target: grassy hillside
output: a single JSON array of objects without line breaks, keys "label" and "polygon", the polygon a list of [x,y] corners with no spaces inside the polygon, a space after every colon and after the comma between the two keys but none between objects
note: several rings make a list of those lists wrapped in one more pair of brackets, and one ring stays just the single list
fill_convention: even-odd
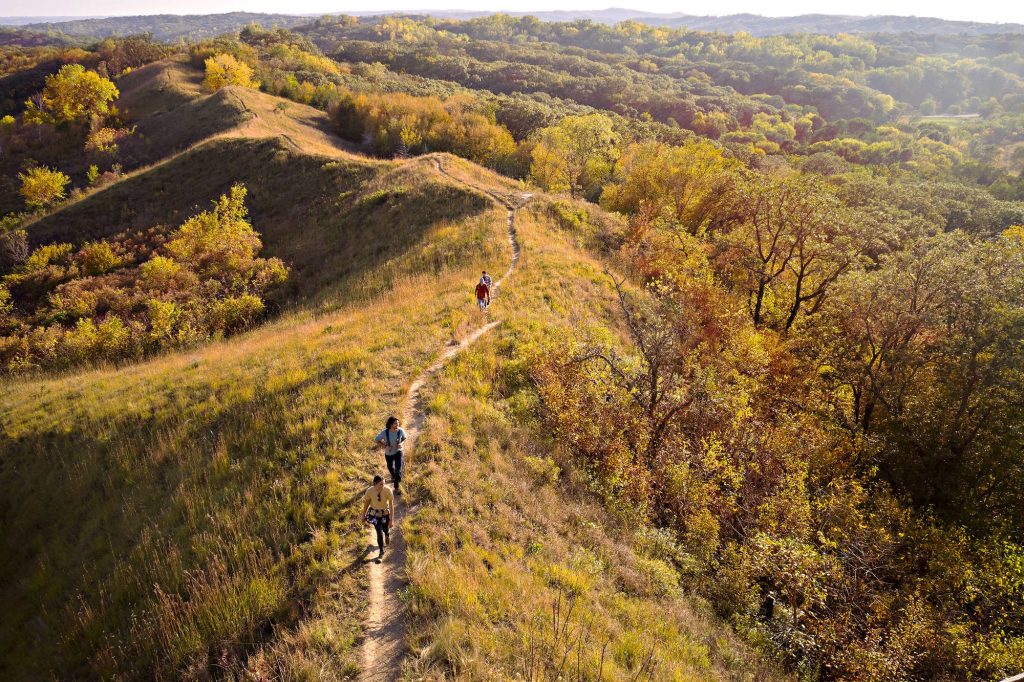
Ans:
[{"label": "grassy hillside", "polygon": [[[345,678],[357,670],[364,533],[352,505],[379,462],[366,446],[369,436],[440,349],[481,321],[468,299],[469,285],[483,266],[497,272],[509,260],[504,211],[462,181],[481,182],[481,169],[446,158],[450,175],[439,174],[431,157],[399,163],[365,160],[341,150],[320,124],[322,115],[257,93],[229,89],[208,97],[178,86],[155,104],[146,96],[179,67],[165,66],[126,88],[126,100],[146,115],[140,128],[160,120],[167,138],[151,149],[171,155],[28,225],[31,242],[87,241],[131,230],[142,232],[174,226],[237,181],[248,185],[250,217],[269,254],[282,258],[293,269],[279,319],[244,336],[132,366],[10,381],[0,389],[2,524],[0,672],[5,679],[56,677],[218,677]],[[534,642],[537,670],[557,670],[557,643],[533,628],[555,594],[595,606],[587,628],[610,642],[603,675],[743,677],[753,658],[730,635],[682,597],[672,566],[573,487],[560,489],[543,435],[534,432],[528,395],[503,408],[489,391],[513,390],[515,367],[529,351],[530,334],[554,334],[568,310],[547,298],[555,278],[579,307],[607,292],[596,264],[555,233],[545,211],[534,214],[521,264],[494,314],[507,317],[508,333],[440,382],[413,483],[424,513],[412,525],[411,605],[416,621],[408,675],[487,675],[482,662],[493,659],[515,674],[513,641]],[[463,522],[448,502],[451,485],[465,485],[474,543],[453,554],[449,538]],[[544,522],[553,495],[574,500],[573,534],[565,537]],[[180,154],[174,126],[199,109],[211,113],[211,125]],[[667,618],[651,641],[638,641],[637,626],[649,608]],[[456,442],[445,420],[463,420],[479,411],[481,430]],[[478,572],[483,554],[500,563],[505,583],[491,582]],[[506,377],[488,389],[475,365],[483,362]],[[514,606],[516,616],[499,621],[508,639],[489,632],[503,608]],[[539,470],[536,479],[511,480],[524,461]],[[469,576],[459,593],[444,597],[436,590]],[[491,191],[512,193],[518,186],[490,177]],[[520,603],[510,585],[531,589],[535,599]],[[528,519],[510,537],[509,519]],[[491,612],[476,609],[481,600],[493,600]]]},{"label": "grassy hillside", "polygon": [[[584,320],[615,327],[614,290],[601,262],[581,249],[577,241],[585,233],[599,238],[609,228],[609,219],[592,208],[582,231],[564,231],[552,216],[567,205],[540,196],[518,212],[517,227],[523,254],[520,267],[505,287],[494,308],[506,320],[496,335],[464,355],[445,370],[430,392],[427,428],[417,456],[426,473],[414,483],[423,509],[413,518],[409,559],[412,656],[404,669],[407,679],[446,677],[472,679],[649,679],[653,680],[776,679],[783,673],[757,658],[697,600],[687,595],[681,575],[687,550],[653,528],[639,510],[622,509],[612,516],[589,491],[589,483],[559,457],[557,445],[540,425],[538,400],[529,373],[552,340],[568,334]],[[482,179],[469,165],[450,163],[452,173]],[[499,193],[509,188],[493,177],[488,188]]]},{"label": "grassy hillside", "polygon": [[229,87],[207,96],[197,88],[193,69],[169,60],[132,73],[123,98],[128,109],[146,113],[139,124],[149,157],[161,159],[28,225],[29,239],[33,246],[62,240],[76,245],[126,232],[168,231],[239,181],[249,189],[248,206],[253,225],[261,234],[266,254],[282,258],[293,271],[283,298],[310,297],[325,286],[375,270],[379,286],[389,286],[393,272],[379,269],[386,263],[404,261],[408,271],[438,271],[448,262],[461,259],[464,254],[445,251],[441,244],[427,261],[408,263],[407,251],[424,238],[423,230],[441,221],[457,222],[492,208],[482,196],[436,175],[426,160],[387,163],[347,153],[342,142],[328,133],[327,115],[314,108],[245,89]]},{"label": "grassy hillside", "polygon": [[[274,324],[242,338],[128,368],[95,370],[62,378],[13,381],[4,386],[0,481],[4,494],[2,579],[4,612],[0,671],[5,678],[205,675],[204,670],[236,667],[262,645],[270,658],[287,658],[288,642],[305,638],[331,651],[337,672],[349,666],[358,628],[350,613],[309,634],[311,613],[341,609],[359,594],[358,531],[346,508],[373,468],[365,434],[392,409],[404,385],[446,341],[466,327],[459,284],[507,249],[499,215],[482,196],[450,182],[422,160],[398,165],[318,152],[331,142],[298,104],[278,113],[283,125],[254,127],[204,141],[72,203],[28,226],[31,242],[86,241],[130,230],[143,234],[172,228],[236,181],[248,184],[250,217],[267,247],[292,267],[291,287],[280,294],[280,304],[315,295],[324,306],[287,313]],[[177,67],[173,63],[125,90],[130,101],[150,104],[143,126],[159,119],[185,131],[196,108],[211,113],[209,133],[234,129],[233,111],[257,110],[273,98],[253,93],[171,93],[161,105],[146,99]],[[243,104],[235,110],[220,105],[233,99]],[[173,152],[177,139],[161,147]]]},{"label": "grassy hillside", "polygon": [[[356,600],[360,576],[346,571],[357,566],[360,533],[347,506],[373,468],[365,437],[393,406],[404,385],[463,324],[465,293],[457,284],[500,255],[505,238],[488,214],[453,224],[418,213],[419,237],[387,267],[365,274],[365,288],[387,291],[323,317],[295,313],[243,339],[121,370],[100,370],[66,378],[13,383],[3,388],[4,561],[2,567],[5,606],[3,668],[5,678],[34,679],[52,668],[61,676],[122,674],[145,677],[150,670],[201,676],[201,668],[232,664],[263,641],[284,645],[275,627],[293,625],[316,609],[324,590]],[[345,667],[358,628],[350,621],[333,619],[317,644],[337,650],[339,670]],[[457,267],[449,267],[444,248],[460,254]]]}]

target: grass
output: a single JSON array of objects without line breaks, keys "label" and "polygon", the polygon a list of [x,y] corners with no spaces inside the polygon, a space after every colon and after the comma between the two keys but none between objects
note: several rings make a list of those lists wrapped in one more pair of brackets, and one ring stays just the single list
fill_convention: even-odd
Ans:
[{"label": "grass", "polygon": [[383,418],[395,410],[406,385],[442,346],[469,326],[470,286],[481,266],[509,258],[501,213],[481,196],[444,179],[422,160],[397,164],[307,153],[280,138],[240,135],[213,139],[110,186],[33,223],[29,232],[36,243],[65,239],[79,243],[130,229],[173,226],[236,180],[250,186],[250,217],[265,242],[264,255],[280,255],[292,268],[289,287],[277,302],[291,312],[248,335],[130,367],[93,369],[61,377],[15,380],[0,387],[0,489],[5,490],[0,586],[0,678],[87,677],[201,677],[221,673],[344,678],[354,669],[360,631],[356,604],[364,589],[359,559],[363,532],[350,507],[378,463],[365,444]]},{"label": "grass", "polygon": [[406,679],[621,679],[682,680],[783,678],[783,674],[760,657],[715,619],[709,608],[680,589],[680,577],[670,558],[673,540],[652,531],[629,511],[613,517],[569,466],[557,460],[557,446],[539,429],[538,400],[529,380],[529,366],[550,341],[583,321],[616,327],[611,286],[601,262],[586,256],[552,220],[553,206],[543,197],[519,213],[518,228],[523,250],[522,267],[511,279],[491,312],[506,320],[497,335],[461,356],[428,389],[428,421],[416,457],[426,470],[415,482],[413,493],[422,501],[422,510],[408,523],[412,654],[404,672]]},{"label": "grass", "polygon": [[[0,678],[126,678],[345,679],[357,673],[366,585],[361,565],[367,539],[353,504],[380,462],[366,444],[416,376],[448,341],[480,323],[470,288],[481,268],[500,273],[509,259],[504,213],[481,193],[436,172],[431,157],[396,163],[360,159],[335,146],[316,114],[258,93],[229,91],[220,97],[246,121],[38,220],[29,229],[35,243],[64,239],[78,243],[127,230],[175,225],[238,180],[249,186],[251,220],[264,239],[264,255],[282,257],[293,269],[278,319],[246,335],[128,367],[97,368],[63,376],[13,380],[0,387],[0,606]],[[425,504],[409,526],[408,603],[413,617],[407,678],[769,679],[777,675],[682,590],[662,540],[638,531],[634,519],[607,513],[540,430],[527,368],[546,343],[586,319],[614,327],[615,311],[603,264],[584,251],[613,241],[613,222],[592,207],[540,198],[519,212],[520,268],[503,288],[492,313],[506,320],[497,335],[451,364],[430,389],[428,426],[411,458],[413,494]],[[129,98],[168,82],[164,100],[150,102],[152,116],[219,101],[196,98],[178,65],[167,76],[142,73]],[[450,175],[519,204],[523,187],[449,156],[439,156]]]},{"label": "grass", "polygon": [[[4,679],[34,679],[53,671],[60,677],[163,674],[197,676],[206,668],[293,665],[288,646],[334,634],[301,655],[340,670],[351,663],[359,624],[331,613],[359,597],[362,577],[357,568],[361,536],[351,505],[375,466],[366,443],[376,427],[395,408],[407,382],[457,330],[450,324],[469,303],[464,285],[491,251],[484,249],[459,270],[403,278],[367,305],[352,305],[322,316],[292,315],[246,337],[125,369],[100,369],[68,377],[12,383],[0,391],[3,419],[4,552],[0,570],[5,617],[0,627]],[[493,230],[489,249],[501,249],[503,235]]]}]

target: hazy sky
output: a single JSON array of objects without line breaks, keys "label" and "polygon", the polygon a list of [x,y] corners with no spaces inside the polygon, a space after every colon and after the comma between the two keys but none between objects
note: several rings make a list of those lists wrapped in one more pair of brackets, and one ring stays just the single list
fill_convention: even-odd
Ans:
[{"label": "hazy sky", "polygon": [[720,15],[746,12],[770,16],[785,16],[810,13],[861,15],[897,14],[992,22],[1024,22],[1024,2],[1009,0],[874,0],[776,0],[769,2],[750,0],[720,0],[716,2],[669,2],[665,0],[644,0],[598,3],[591,0],[447,0],[338,0],[88,0],[1,0],[0,16],[170,14],[200,14],[243,10],[295,14],[374,10],[435,9],[441,8],[528,11],[563,9],[592,9],[613,6],[661,12],[682,12],[698,15]]}]

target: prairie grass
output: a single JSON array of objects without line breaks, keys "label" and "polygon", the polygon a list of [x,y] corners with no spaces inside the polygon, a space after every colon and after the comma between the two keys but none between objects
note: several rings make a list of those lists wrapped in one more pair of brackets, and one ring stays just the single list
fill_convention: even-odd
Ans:
[{"label": "prairie grass", "polygon": [[[151,115],[201,104],[234,112],[225,133],[63,207],[30,226],[33,242],[84,241],[122,232],[177,224],[238,180],[248,185],[252,222],[264,240],[264,255],[282,257],[293,270],[277,319],[247,334],[128,367],[100,367],[62,376],[15,379],[0,387],[0,593],[0,679],[347,679],[356,673],[366,583],[361,566],[367,539],[353,504],[381,462],[366,444],[415,378],[443,346],[484,321],[472,305],[472,285],[482,267],[498,274],[509,261],[505,216],[485,195],[438,174],[430,157],[398,163],[359,159],[334,146],[317,114],[257,93],[231,93],[200,101],[185,67],[173,64],[133,76],[128,101],[147,102],[143,90],[166,84],[165,98],[151,103]],[[519,212],[520,268],[502,289],[490,314],[505,320],[498,333],[447,367],[429,391],[427,427],[410,459],[412,493],[424,506],[408,525],[411,627],[407,678],[770,679],[777,676],[680,588],[678,575],[635,515],[607,513],[537,425],[538,401],[526,371],[547,340],[589,319],[615,330],[613,300],[603,265],[584,250],[614,240],[614,226],[593,209],[540,197]],[[524,201],[524,187],[442,154],[447,172],[516,206]],[[154,149],[174,150],[177,138],[170,132]]]},{"label": "prairie grass", "polygon": [[[416,452],[421,472],[412,493],[423,500],[421,511],[408,523],[412,654],[404,672],[406,679],[654,680],[773,679],[784,676],[717,621],[707,606],[682,591],[679,574],[642,514],[633,509],[610,515],[569,464],[558,461],[557,446],[540,428],[538,399],[529,379],[529,366],[550,340],[584,322],[616,328],[611,281],[603,272],[605,265],[577,248],[576,238],[552,223],[550,202],[542,197],[518,214],[517,227],[523,254],[521,266],[497,297],[491,313],[505,319],[496,336],[482,342],[450,364],[426,390],[428,418]],[[587,224],[583,228],[599,234],[605,227]]]},{"label": "prairie grass", "polygon": [[[32,680],[43,676],[202,677],[212,674],[240,674],[246,667],[272,675],[343,677],[356,665],[352,649],[360,634],[354,605],[364,586],[360,566],[362,532],[351,505],[379,463],[366,445],[375,429],[396,406],[407,384],[462,327],[478,268],[508,256],[503,224],[486,213],[460,222],[432,221],[425,210],[409,220],[426,221],[419,237],[314,306],[291,313],[247,335],[131,367],[101,368],[62,377],[12,381],[0,389],[4,549],[0,565],[0,600],[6,612],[0,627],[0,677]],[[408,182],[415,168],[394,171]]]}]

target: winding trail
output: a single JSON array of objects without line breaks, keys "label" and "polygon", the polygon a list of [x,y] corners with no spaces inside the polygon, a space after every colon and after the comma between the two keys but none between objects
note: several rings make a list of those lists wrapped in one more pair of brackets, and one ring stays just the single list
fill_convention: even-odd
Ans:
[{"label": "winding trail", "polygon": [[[400,679],[402,659],[405,653],[405,634],[407,613],[398,596],[407,583],[406,568],[406,547],[400,525],[406,515],[415,514],[419,506],[405,509],[396,504],[395,521],[391,542],[382,563],[369,562],[369,583],[368,610],[365,625],[360,680],[367,682],[389,682]],[[453,357],[500,324],[500,320],[494,320],[475,329],[460,342],[446,347],[434,361],[411,384],[403,400],[400,418],[407,435],[407,449],[414,452],[416,439],[424,426],[425,414],[421,393],[423,386]],[[445,170],[439,158],[435,157],[433,161],[438,171],[455,182],[482,191],[507,210],[508,237],[512,251],[511,262],[505,274],[494,283],[493,291],[496,296],[503,281],[512,275],[519,262],[520,250],[515,227],[515,213],[532,195],[522,195],[523,202],[517,206],[495,192],[473,185],[453,176]]]}]

